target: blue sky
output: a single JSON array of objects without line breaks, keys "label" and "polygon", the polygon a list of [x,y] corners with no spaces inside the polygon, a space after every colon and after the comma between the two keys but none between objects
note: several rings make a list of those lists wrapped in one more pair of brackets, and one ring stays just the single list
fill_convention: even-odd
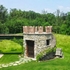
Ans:
[{"label": "blue sky", "polygon": [[36,12],[42,13],[43,9],[44,10],[48,12],[52,12],[52,13],[56,11],[58,9],[61,11],[66,12],[70,11],[70,0],[0,0],[0,5],[1,5],[5,6],[8,10],[8,12],[11,8],[15,8],[27,11],[30,10],[32,10]]}]

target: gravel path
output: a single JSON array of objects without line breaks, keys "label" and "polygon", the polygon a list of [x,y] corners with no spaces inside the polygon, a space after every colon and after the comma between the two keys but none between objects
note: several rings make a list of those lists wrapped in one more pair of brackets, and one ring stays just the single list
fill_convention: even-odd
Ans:
[{"label": "gravel path", "polygon": [[13,62],[6,64],[0,64],[0,68],[12,66],[16,66],[24,63],[27,63],[33,60],[30,58],[20,58],[20,60],[18,61]]}]

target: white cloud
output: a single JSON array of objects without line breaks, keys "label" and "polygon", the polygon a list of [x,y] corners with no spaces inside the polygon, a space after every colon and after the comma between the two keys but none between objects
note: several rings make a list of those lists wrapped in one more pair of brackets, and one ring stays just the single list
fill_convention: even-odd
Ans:
[{"label": "white cloud", "polygon": [[67,7],[68,10],[70,10],[70,7]]},{"label": "white cloud", "polygon": [[65,7],[61,6],[58,6],[58,9],[63,9]]},{"label": "white cloud", "polygon": [[44,11],[46,11],[50,13],[53,13],[53,10],[49,8],[45,8]]},{"label": "white cloud", "polygon": [[61,11],[65,12],[69,12],[70,11],[70,7],[58,6],[58,9]]},{"label": "white cloud", "polygon": [[57,9],[61,10],[59,11],[62,12],[66,13],[70,11],[70,7],[66,6],[60,6],[62,5],[58,6],[54,9],[52,8],[46,8],[42,10],[45,11],[48,13],[54,13],[55,14]]}]

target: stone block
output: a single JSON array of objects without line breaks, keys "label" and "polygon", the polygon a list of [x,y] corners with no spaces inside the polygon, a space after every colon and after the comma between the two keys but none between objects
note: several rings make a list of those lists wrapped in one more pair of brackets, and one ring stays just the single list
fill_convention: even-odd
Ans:
[{"label": "stone block", "polygon": [[28,30],[28,26],[23,26],[23,33],[27,34],[29,29]]},{"label": "stone block", "polygon": [[46,33],[52,33],[52,26],[47,26],[45,27]]},{"label": "stone block", "polygon": [[58,56],[62,56],[62,52],[61,48],[57,48],[56,51],[55,55]]},{"label": "stone block", "polygon": [[41,33],[43,33],[43,27],[41,26],[38,27],[38,32]]},{"label": "stone block", "polygon": [[29,33],[35,33],[35,27],[33,26],[29,26]]}]

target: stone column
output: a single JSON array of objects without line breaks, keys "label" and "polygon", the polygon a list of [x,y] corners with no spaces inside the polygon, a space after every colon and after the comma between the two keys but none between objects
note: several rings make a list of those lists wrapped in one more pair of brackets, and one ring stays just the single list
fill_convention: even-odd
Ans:
[{"label": "stone column", "polygon": [[37,29],[37,25],[35,28],[35,32],[39,31]]},{"label": "stone column", "polygon": [[35,27],[33,26],[29,26],[29,33],[34,34],[35,32]]},{"label": "stone column", "polygon": [[52,26],[47,26],[45,27],[46,33],[52,33]]},{"label": "stone column", "polygon": [[28,30],[28,26],[23,26],[23,33],[27,34],[29,29]]},{"label": "stone column", "polygon": [[41,33],[43,33],[43,27],[41,26],[38,27],[38,32]]}]

